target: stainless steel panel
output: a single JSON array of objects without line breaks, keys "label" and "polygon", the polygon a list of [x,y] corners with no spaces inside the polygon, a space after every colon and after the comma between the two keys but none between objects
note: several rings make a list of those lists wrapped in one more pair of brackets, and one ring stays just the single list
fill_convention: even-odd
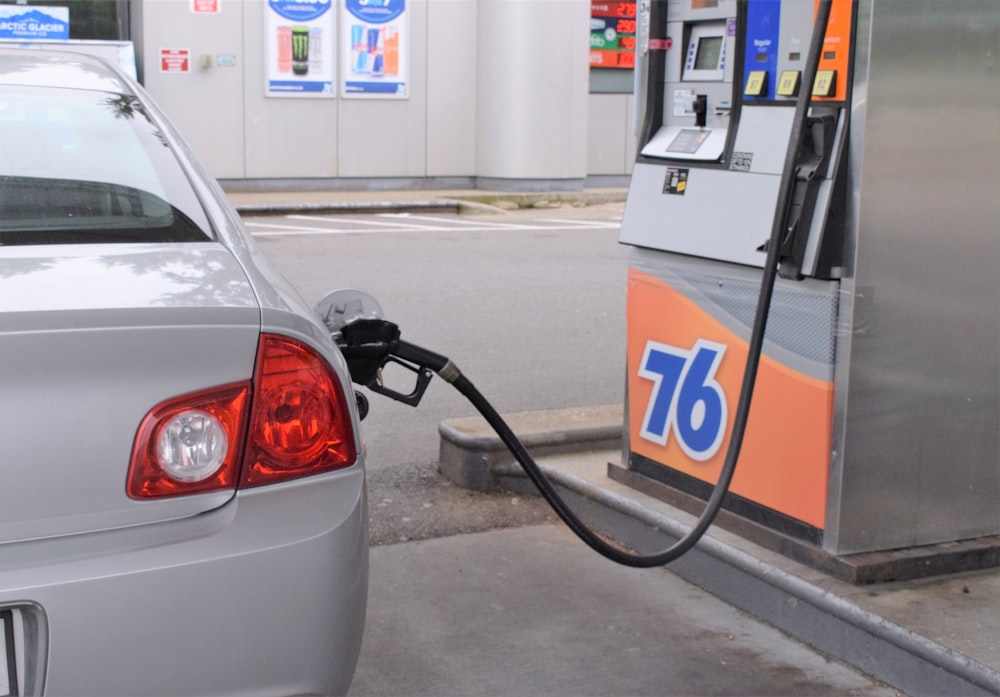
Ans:
[{"label": "stainless steel panel", "polygon": [[638,246],[759,267],[763,266],[765,254],[757,250],[769,237],[780,178],[772,175],[683,167],[688,177],[684,194],[663,194],[664,182],[674,167],[639,163],[634,168],[620,234],[620,242]]},{"label": "stainless steel panel", "polygon": [[1000,234],[1000,63],[1000,4],[994,0],[863,0],[860,4],[850,186],[856,268],[844,282],[837,390],[837,415],[830,508],[825,546],[838,553],[905,547],[1000,533],[1000,403],[1000,316]]}]

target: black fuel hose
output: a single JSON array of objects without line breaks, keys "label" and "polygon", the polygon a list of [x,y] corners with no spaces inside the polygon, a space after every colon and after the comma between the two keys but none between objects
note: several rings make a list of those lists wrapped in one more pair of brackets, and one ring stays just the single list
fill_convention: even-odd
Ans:
[{"label": "black fuel hose", "polygon": [[827,27],[832,0],[819,0],[807,62],[803,77],[803,87],[798,98],[776,206],[776,212],[769,241],[741,389],[726,457],[717,482],[697,522],[686,534],[665,550],[647,555],[632,552],[598,534],[583,522],[563,499],[501,416],[473,384],[448,358],[404,341],[395,343],[394,355],[430,368],[467,398],[495,431],[552,508],[569,528],[592,549],[609,559],[625,566],[644,568],[662,566],[675,560],[695,546],[713,522],[721,507],[734,475],[745,433],[765,335],[771,300],[778,270],[781,242],[786,232],[797,154],[802,146],[811,92]]}]

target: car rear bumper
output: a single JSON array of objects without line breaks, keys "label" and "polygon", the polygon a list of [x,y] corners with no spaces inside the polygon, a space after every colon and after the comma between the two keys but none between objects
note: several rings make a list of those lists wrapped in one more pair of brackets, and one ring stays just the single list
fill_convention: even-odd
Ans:
[{"label": "car rear bumper", "polygon": [[368,564],[367,516],[363,468],[358,467],[277,486],[242,491],[222,508],[190,518],[70,537],[0,545],[0,608],[11,607],[20,682],[32,682],[32,664],[38,666],[33,687],[50,695],[290,695],[346,693],[361,645],[366,607]]}]

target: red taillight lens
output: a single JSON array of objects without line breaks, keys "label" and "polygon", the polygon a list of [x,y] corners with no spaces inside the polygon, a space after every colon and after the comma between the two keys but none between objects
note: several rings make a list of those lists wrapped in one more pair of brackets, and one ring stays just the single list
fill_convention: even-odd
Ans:
[{"label": "red taillight lens", "polygon": [[339,379],[323,358],[304,344],[288,337],[264,334],[260,340],[253,383],[237,383],[173,398],[155,407],[143,420],[137,434],[127,481],[128,496],[139,499],[155,498],[265,485],[354,465],[357,456],[350,413]]},{"label": "red taillight lens", "polygon": [[128,496],[135,498],[154,498],[234,488],[238,480],[250,389],[249,383],[238,383],[178,397],[160,404],[146,416],[139,428],[135,442],[127,482]]},{"label": "red taillight lens", "polygon": [[276,335],[262,335],[254,380],[255,392],[241,486],[257,486],[332,470],[352,465],[357,460],[350,414],[340,381],[324,359],[309,347],[290,338]]}]

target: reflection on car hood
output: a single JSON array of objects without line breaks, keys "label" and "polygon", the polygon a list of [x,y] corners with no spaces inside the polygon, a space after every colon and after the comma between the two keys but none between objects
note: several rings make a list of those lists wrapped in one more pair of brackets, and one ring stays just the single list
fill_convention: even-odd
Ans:
[{"label": "reflection on car hood", "polygon": [[230,491],[174,501],[135,502],[126,497],[125,482],[136,428],[147,412],[163,400],[180,394],[251,378],[260,327],[260,311],[252,289],[240,265],[222,245],[206,244],[159,246],[75,246],[0,248],[0,444],[0,543],[125,526],[191,515],[219,506],[231,497]]}]

